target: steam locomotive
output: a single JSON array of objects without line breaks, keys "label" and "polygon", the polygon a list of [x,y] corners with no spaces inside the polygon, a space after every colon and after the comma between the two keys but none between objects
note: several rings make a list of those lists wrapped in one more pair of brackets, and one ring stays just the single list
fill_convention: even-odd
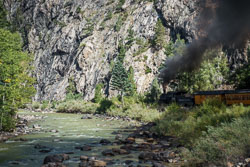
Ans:
[{"label": "steam locomotive", "polygon": [[186,92],[169,92],[161,95],[159,100],[161,103],[165,103],[169,104],[172,103],[176,103],[180,105],[187,106],[199,105],[203,103],[206,99],[211,98],[215,98],[223,102],[227,105],[240,104],[246,105],[250,105],[250,90],[217,90],[215,91],[202,91],[196,92],[193,94],[189,94]]}]

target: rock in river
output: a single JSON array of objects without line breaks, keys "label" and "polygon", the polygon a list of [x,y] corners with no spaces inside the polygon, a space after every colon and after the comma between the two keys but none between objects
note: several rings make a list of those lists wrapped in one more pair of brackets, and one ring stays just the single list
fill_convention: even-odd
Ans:
[{"label": "rock in river", "polygon": [[106,139],[102,139],[100,142],[100,144],[106,145],[111,143],[112,142]]},{"label": "rock in river", "polygon": [[69,159],[69,155],[65,154],[56,154],[54,155],[50,155],[45,157],[43,164],[54,163],[61,163],[65,160],[68,160]]}]

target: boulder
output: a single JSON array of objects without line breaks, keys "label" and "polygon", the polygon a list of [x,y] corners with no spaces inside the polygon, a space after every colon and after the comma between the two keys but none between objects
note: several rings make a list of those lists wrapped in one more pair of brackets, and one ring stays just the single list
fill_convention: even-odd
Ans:
[{"label": "boulder", "polygon": [[61,163],[49,163],[47,164],[40,166],[42,167],[67,167]]},{"label": "boulder", "polygon": [[56,163],[61,163],[65,160],[68,160],[69,159],[69,155],[65,154],[56,154],[54,155],[49,155],[45,157],[43,164]]},{"label": "boulder", "polygon": [[79,149],[82,151],[91,151],[93,149],[89,146],[83,146]]},{"label": "boulder", "polygon": [[107,145],[107,144],[111,144],[111,141],[110,141],[106,139],[101,139],[100,144]]},{"label": "boulder", "polygon": [[110,149],[106,150],[105,149],[102,153],[102,155],[107,156],[114,156],[115,155],[113,151]]},{"label": "boulder", "polygon": [[114,153],[122,155],[126,154],[130,154],[131,152],[128,150],[123,149],[113,148],[112,151]]},{"label": "boulder", "polygon": [[90,166],[95,167],[105,167],[107,165],[106,162],[99,160],[95,160],[90,162]]},{"label": "boulder", "polygon": [[90,159],[86,156],[80,156],[80,160],[83,161],[88,161]]}]

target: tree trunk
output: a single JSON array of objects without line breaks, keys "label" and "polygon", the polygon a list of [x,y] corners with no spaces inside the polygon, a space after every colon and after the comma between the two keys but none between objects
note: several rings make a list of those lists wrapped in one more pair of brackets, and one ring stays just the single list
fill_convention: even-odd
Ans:
[{"label": "tree trunk", "polygon": [[122,108],[124,108],[124,104],[123,95],[123,91],[121,91],[121,96],[122,104]]}]

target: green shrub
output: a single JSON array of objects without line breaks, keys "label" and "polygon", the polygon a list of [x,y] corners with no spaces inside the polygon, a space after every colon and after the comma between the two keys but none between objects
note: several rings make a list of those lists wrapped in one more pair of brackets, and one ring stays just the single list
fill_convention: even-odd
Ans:
[{"label": "green shrub", "polygon": [[122,11],[122,6],[124,5],[125,1],[126,0],[119,0],[118,4],[116,8],[117,11]]},{"label": "green shrub", "polygon": [[100,103],[103,98],[102,89],[104,86],[102,83],[100,84],[98,84],[96,85],[95,94],[93,101],[96,103]]},{"label": "green shrub", "polygon": [[196,141],[192,150],[188,150],[183,153],[189,163],[188,166],[227,166],[227,162],[234,163],[238,162],[241,158],[245,158],[249,156],[250,140],[250,121],[249,116],[245,118],[240,118],[235,120],[231,123],[224,123],[219,127],[209,127],[207,132],[203,134],[201,138]]},{"label": "green shrub", "polygon": [[32,105],[32,109],[39,109],[40,107],[40,102],[33,102]]},{"label": "green shrub", "polygon": [[97,109],[98,112],[100,113],[104,113],[109,109],[110,109],[113,104],[113,102],[112,101],[107,99],[103,99],[100,103],[100,105]]},{"label": "green shrub", "polygon": [[159,119],[160,115],[160,112],[155,108],[144,105],[143,100],[141,100],[140,96],[125,96],[124,99],[124,107],[122,107],[122,103],[121,100],[120,101],[118,97],[113,97],[113,98],[109,100],[105,99],[100,103],[100,107],[97,110],[102,113],[106,113],[107,115],[111,116],[128,117],[135,120],[146,122],[151,122],[157,119]]},{"label": "green shrub", "polygon": [[44,110],[50,107],[50,105],[49,101],[43,101],[41,106],[41,110]]},{"label": "green shrub", "polygon": [[104,19],[104,21],[106,21],[112,19],[113,14],[112,11],[109,11]]},{"label": "green shrub", "polygon": [[87,102],[82,101],[84,100],[70,100],[63,102],[57,105],[56,108],[56,112],[69,113],[95,113],[98,106],[98,104]]},{"label": "green shrub", "polygon": [[203,132],[208,130],[208,126],[212,126],[216,127],[221,125],[221,123],[232,122],[236,118],[245,117],[250,115],[249,108],[241,106],[234,106],[226,108],[224,104],[220,103],[218,100],[214,99],[215,100],[207,100],[203,105],[190,109],[183,108],[175,104],[170,105],[162,115],[160,119],[156,121],[157,125],[153,130],[154,130],[160,134],[165,135],[170,135],[178,137],[181,143],[187,146],[193,145],[193,142],[201,136]]},{"label": "green shrub", "polygon": [[0,124],[2,128],[1,130],[4,131],[12,131],[15,127],[16,123],[15,114],[15,110],[11,109],[5,109],[4,112],[2,110],[0,117],[1,115],[1,119]]}]

